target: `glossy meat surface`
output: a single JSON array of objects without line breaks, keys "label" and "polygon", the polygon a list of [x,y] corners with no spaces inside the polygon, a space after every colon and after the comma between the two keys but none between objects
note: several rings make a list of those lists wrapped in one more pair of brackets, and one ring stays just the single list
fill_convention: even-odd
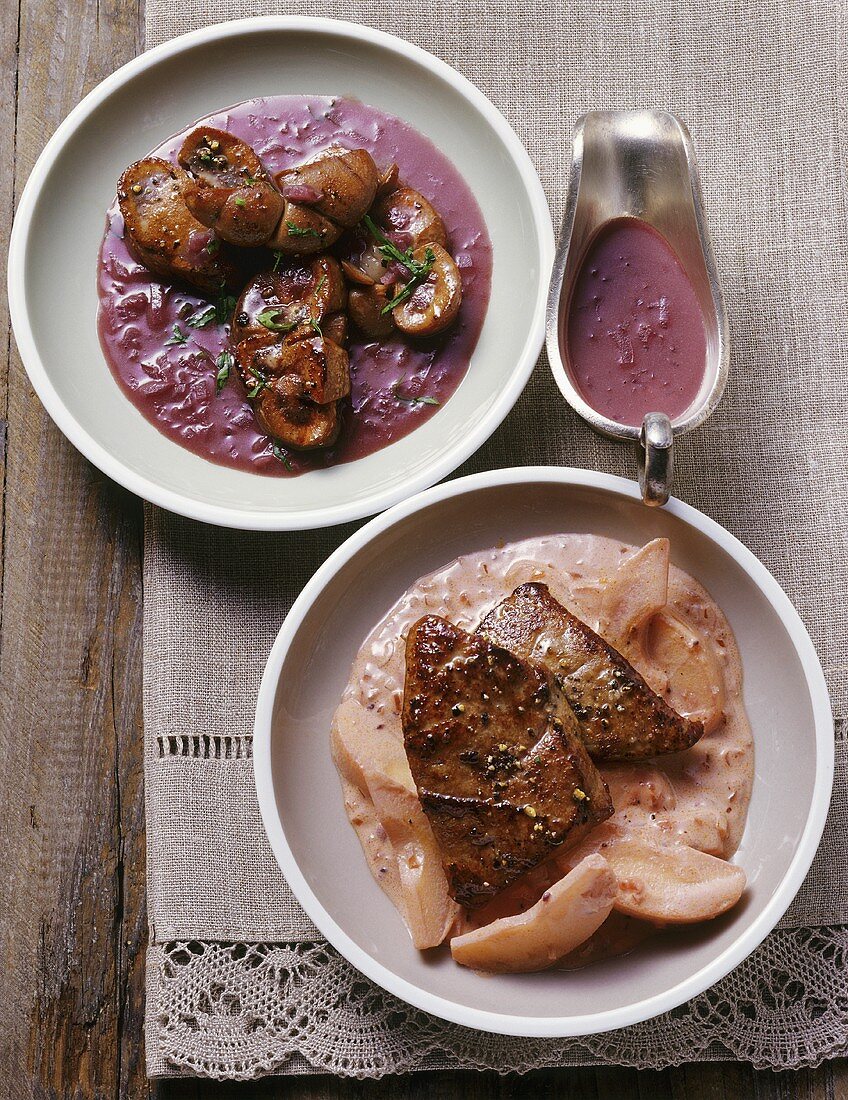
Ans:
[{"label": "glossy meat surface", "polygon": [[191,211],[202,223],[215,229],[222,239],[240,247],[256,247],[266,243],[274,233],[283,213],[284,200],[271,182],[258,156],[249,145],[228,132],[213,127],[201,126],[192,131],[183,142],[178,158],[181,165],[190,175],[184,194],[186,203]]},{"label": "glossy meat surface", "polygon": [[401,331],[411,336],[429,337],[442,332],[453,324],[457,316],[462,301],[461,277],[453,260],[444,248],[437,244],[419,246],[413,253],[414,260],[423,265],[430,264],[430,271],[424,281],[415,286],[410,296],[392,311],[394,322]]},{"label": "glossy meat surface", "polygon": [[379,196],[372,209],[372,215],[376,223],[384,232],[391,233],[406,247],[414,249],[426,244],[436,244],[447,247],[447,235],[443,221],[433,205],[419,192],[410,187],[402,185],[393,190]]},{"label": "glossy meat surface", "polygon": [[656,693],[622,655],[554,598],[545,584],[531,582],[520,586],[485,617],[477,631],[494,644],[504,646],[521,657],[542,663],[556,680],[578,718],[580,734],[591,756],[598,760],[638,760],[691,748],[703,734],[703,724],[681,717]]},{"label": "glossy meat surface", "polygon": [[402,719],[405,749],[421,801],[439,845],[453,898],[468,908],[480,906],[567,841],[577,843],[586,830],[611,815],[612,806],[606,786],[580,741],[572,713],[542,668],[523,660],[433,614],[421,619],[411,627],[406,643],[406,671]]},{"label": "glossy meat surface", "polygon": [[118,186],[118,203],[124,222],[126,238],[135,257],[151,271],[164,278],[184,281],[210,294],[217,294],[226,286],[233,287],[240,282],[239,270],[223,250],[213,232],[194,217],[185,204],[184,194],[188,179],[183,171],[161,158],[147,157],[129,166],[121,177]]},{"label": "glossy meat surface", "polygon": [[284,335],[302,324],[321,323],[331,314],[343,309],[347,303],[347,291],[338,262],[330,254],[293,260],[273,271],[259,272],[245,287],[236,304],[233,316],[232,339],[238,342],[249,336]]},{"label": "glossy meat surface", "polygon": [[347,352],[333,341],[307,327],[295,331],[283,341],[261,336],[248,337],[236,346],[236,361],[244,383],[249,391],[276,378],[291,378],[299,381],[299,396],[320,405],[336,401],[348,394],[350,387],[350,379]]},{"label": "glossy meat surface", "polygon": [[282,172],[277,177],[277,183],[284,197],[295,203],[306,205],[333,222],[347,228],[354,227],[370,207],[375,197],[378,181],[377,169],[370,154],[365,149],[346,149],[335,145],[311,160]]}]

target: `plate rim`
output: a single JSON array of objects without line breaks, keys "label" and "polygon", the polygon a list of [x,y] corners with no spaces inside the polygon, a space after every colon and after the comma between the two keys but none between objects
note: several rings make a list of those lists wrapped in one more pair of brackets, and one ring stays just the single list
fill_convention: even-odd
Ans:
[{"label": "plate rim", "polygon": [[307,612],[337,572],[378,536],[419,509],[471,491],[527,483],[555,483],[576,488],[589,487],[636,501],[642,499],[637,484],[613,475],[569,467],[529,466],[482,472],[437,485],[379,515],[351,535],[325,561],[303,588],[282,624],[268,656],[258,692],[254,726],[253,771],[261,817],[272,852],[297,901],[330,944],[362,974],[410,1005],[452,1023],[491,1033],[530,1038],[564,1038],[598,1034],[647,1021],[690,1000],[726,976],[761,944],[785,913],[805,879],[818,848],[830,805],[835,761],[832,709],[823,670],[811,639],[795,607],[769,570],[743,543],[714,520],[687,503],[672,497],[665,509],[705,535],[729,554],[748,574],[781,618],[799,659],[810,691],[816,747],[815,780],[806,824],[784,877],[758,917],[714,960],[665,991],[629,1006],[571,1017],[537,1017],[502,1014],[461,1005],[420,988],[371,957],[346,934],[324,908],[308,884],[290,848],[276,806],[271,765],[273,707],[283,662]]},{"label": "plate rim", "polygon": [[[436,55],[392,34],[345,20],[314,16],[268,15],[232,20],[191,31],[141,53],[102,80],[68,114],[49,138],[26,181],[13,220],[8,253],[7,292],[12,330],[25,371],[41,403],[64,436],[105,475],[143,499],[187,518],[235,529],[274,531],[308,530],[350,522],[372,516],[420,492],[450,474],[479,449],[504,420],[524,390],[544,345],[547,290],[555,245],[552,220],[540,178],[525,146],[500,110],[469,79]],[[483,417],[471,419],[467,429],[440,459],[401,485],[330,507],[281,512],[274,509],[242,508],[207,502],[151,481],[101,445],[76,419],[59,395],[38,352],[26,303],[25,272],[30,226],[37,201],[53,164],[72,138],[77,128],[119,88],[152,66],[212,41],[245,35],[291,30],[343,36],[381,47],[419,64],[442,79],[479,111],[503,142],[526,190],[539,243],[540,277],[539,290],[526,341],[509,380]]]}]

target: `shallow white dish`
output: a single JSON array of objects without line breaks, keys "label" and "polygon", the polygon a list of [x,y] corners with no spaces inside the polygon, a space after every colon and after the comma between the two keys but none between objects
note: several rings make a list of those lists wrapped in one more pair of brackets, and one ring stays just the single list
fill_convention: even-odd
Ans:
[{"label": "shallow white dish", "polygon": [[[221,24],[180,37],[137,58],[103,81],[63,122],[42,153],[23,192],[12,233],[9,258],[9,299],[16,340],[33,386],[60,429],[101,471],[148,500],[193,518],[233,527],[276,530],[325,526],[371,515],[442,479],[477,449],[500,423],[522,391],[542,346],[546,292],[553,253],[553,234],[544,193],[528,155],[503,117],[469,81],[429,53],[382,32],[335,20],[274,16]],[[96,329],[96,261],[108,209],[122,168],[197,118],[252,96],[289,93],[348,95],[401,117],[430,138],[453,161],[480,203],[492,241],[494,264],[490,308],[468,372],[454,395],[430,420],[401,440],[364,459],[290,479],[259,476],[213,464],[168,440],[123,396],[102,355]]]},{"label": "shallow white dish", "polygon": [[[826,817],[832,784],[834,747],[830,707],[822,669],[802,622],[773,577],[743,545],[703,514],[675,500],[662,510],[644,508],[634,483],[594,472],[540,467],[484,473],[438,486],[376,518],[348,539],[317,572],[294,604],[270,653],[258,698],[254,742],[255,775],[260,809],[273,851],[298,900],[328,941],[369,978],[413,1005],[451,1021],[482,1030],[524,1036],[575,1036],[624,1027],[672,1009],[719,980],[754,950],[785,912],[810,867]],[[629,955],[577,971],[483,977],[454,964],[448,953],[421,955],[413,949],[400,917],[372,878],[345,812],[329,745],[330,722],[361,641],[412,581],[463,553],[530,536],[569,531],[591,532],[639,544],[660,535],[671,538],[672,560],[703,583],[727,615],[739,643],[745,675],[745,701],[756,741],[756,777],[745,835],[735,861],[745,868],[750,886],[736,909],[714,922],[659,936]]]}]

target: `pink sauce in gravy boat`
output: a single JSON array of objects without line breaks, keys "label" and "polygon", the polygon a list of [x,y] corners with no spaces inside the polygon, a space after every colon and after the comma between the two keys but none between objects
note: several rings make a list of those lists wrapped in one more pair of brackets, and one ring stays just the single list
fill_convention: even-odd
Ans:
[{"label": "pink sauce in gravy boat", "polygon": [[719,403],[726,381],[729,355],[727,318],[707,227],[692,141],[683,123],[667,111],[614,110],[586,112],[576,123],[564,221],[552,277],[547,316],[547,351],[556,382],[568,402],[593,428],[611,437],[641,443],[639,475],[643,498],[648,505],[664,505],[671,491],[673,437],[701,425]]}]

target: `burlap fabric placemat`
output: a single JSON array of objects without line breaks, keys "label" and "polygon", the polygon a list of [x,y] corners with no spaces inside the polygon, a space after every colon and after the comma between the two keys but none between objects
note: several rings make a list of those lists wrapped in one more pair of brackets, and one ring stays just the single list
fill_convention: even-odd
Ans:
[{"label": "burlap fabric placemat", "polygon": [[[148,45],[212,21],[282,11],[331,15],[379,26],[432,50],[474,80],[506,114],[537,163],[558,226],[572,123],[589,106],[660,106],[682,114],[694,133],[718,260],[729,306],[733,352],[730,382],[718,413],[679,447],[677,492],[739,536],[777,576],[804,618],[823,661],[837,717],[837,784],[829,826],[813,871],[782,925],[752,957],[719,985],[677,1011],[645,1025],[579,1041],[509,1040],[447,1025],[401,1005],[360,977],[323,942],[292,898],[265,842],[250,775],[252,709],[264,658],[283,617],[305,580],[351,529],[283,536],[251,535],[207,528],[148,509],[145,548],[145,711],[151,943],[148,958],[147,1057],[151,1075],[202,1073],[231,1077],[326,1070],[363,1076],[455,1065],[508,1069],[599,1062],[655,1067],[697,1059],[744,1058],[761,1067],[810,1065],[848,1049],[848,862],[842,842],[848,828],[848,766],[844,720],[848,712],[848,414],[844,397],[848,341],[846,231],[845,5],[822,1],[589,0],[578,6],[546,0],[403,5],[380,0],[332,0],[319,6],[243,0],[147,0]],[[509,419],[463,471],[533,463],[586,466],[632,476],[633,454],[596,436],[566,408],[543,361]]]}]

